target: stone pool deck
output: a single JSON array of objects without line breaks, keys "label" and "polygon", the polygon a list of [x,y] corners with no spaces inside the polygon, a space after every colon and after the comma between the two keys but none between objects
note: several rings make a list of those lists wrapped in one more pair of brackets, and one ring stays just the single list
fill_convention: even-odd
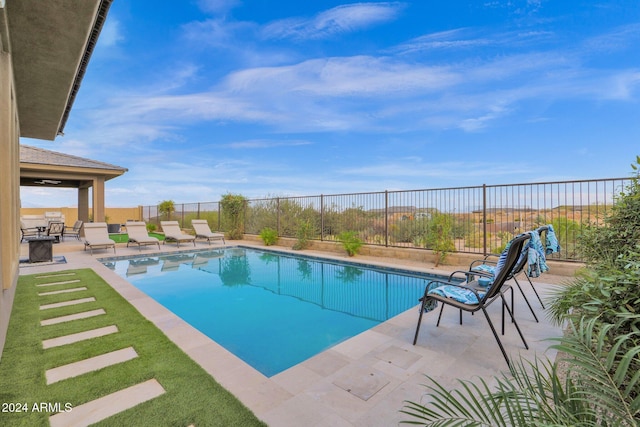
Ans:
[{"label": "stone pool deck", "polygon": [[[270,426],[390,426],[408,418],[399,412],[405,400],[423,401],[427,374],[446,387],[455,387],[457,379],[471,379],[479,377],[488,380],[508,369],[483,315],[464,315],[464,325],[458,325],[458,312],[451,308],[445,309],[440,327],[435,326],[437,313],[425,314],[417,346],[412,345],[418,314],[417,306],[271,378],[266,377],[196,330],[102,264],[97,260],[114,256],[113,251],[83,251],[81,243],[69,240],[54,246],[54,256],[65,256],[67,263],[21,267],[21,275],[81,268],[92,268],[220,383]],[[536,323],[520,295],[516,293],[516,317],[530,348],[525,350],[513,325],[507,322],[505,334],[501,338],[507,352],[514,356],[520,355],[530,360],[536,356],[554,358],[555,352],[547,349],[549,342],[543,339],[562,335],[561,328],[549,323],[526,279],[522,286],[540,321]],[[359,256],[352,258],[337,254],[306,250],[304,254],[433,273],[446,274],[463,266],[446,265],[436,269],[429,263],[383,257]],[[570,278],[547,273],[534,282],[539,293],[544,296],[556,285],[566,282]],[[118,244],[116,256],[151,255],[159,253],[151,247],[136,248]],[[192,245],[161,244],[161,253],[193,249]],[[500,303],[490,306],[490,315],[498,329],[500,321]],[[226,242],[228,247],[239,244],[261,248],[261,244],[249,241]],[[197,243],[196,249],[209,249],[207,243]],[[26,256],[27,244],[22,244],[22,257]],[[126,404],[127,395],[117,400]],[[213,244],[210,248],[220,248],[221,244]],[[138,390],[131,390],[133,399]]]}]

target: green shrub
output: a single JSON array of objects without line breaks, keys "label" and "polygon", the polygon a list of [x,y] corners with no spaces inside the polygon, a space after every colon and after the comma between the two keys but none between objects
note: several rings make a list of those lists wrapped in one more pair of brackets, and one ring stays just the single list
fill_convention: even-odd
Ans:
[{"label": "green shrub", "polygon": [[147,231],[150,233],[155,231],[157,227],[156,224],[150,223],[149,222],[146,226]]},{"label": "green shrub", "polygon": [[430,219],[427,220],[426,231],[422,234],[414,238],[414,245],[424,247],[433,251],[436,256],[435,265],[437,267],[441,263],[445,261],[448,253],[455,250],[455,245],[453,239],[453,233],[454,221],[451,215],[440,213],[433,213]]},{"label": "green shrub", "polygon": [[299,220],[297,231],[296,230],[297,242],[293,245],[292,249],[296,250],[300,250],[308,248],[310,244],[310,240],[316,236],[316,229],[314,224],[309,220]]},{"label": "green shrub", "polygon": [[243,238],[244,232],[244,216],[246,205],[246,198],[241,195],[235,195],[230,193],[223,196],[220,202],[222,209],[222,215],[227,238],[233,240],[238,240]]},{"label": "green shrub", "polygon": [[360,239],[355,231],[346,231],[341,233],[337,236],[338,242],[339,240],[349,256],[353,256],[357,254],[363,244],[362,240]]},{"label": "green shrub", "polygon": [[276,244],[278,240],[278,234],[276,230],[272,228],[269,227],[265,227],[260,231],[259,236],[262,240],[266,246],[270,246]]}]

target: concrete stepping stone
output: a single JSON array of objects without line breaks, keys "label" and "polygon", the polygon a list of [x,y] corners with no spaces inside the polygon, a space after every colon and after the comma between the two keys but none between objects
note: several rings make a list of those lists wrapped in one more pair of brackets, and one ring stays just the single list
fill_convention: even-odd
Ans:
[{"label": "concrete stepping stone", "polygon": [[45,340],[43,340],[43,349],[49,349],[47,348],[57,347],[82,341],[89,339],[100,337],[118,332],[118,328],[114,325],[109,326],[77,333],[59,337]]},{"label": "concrete stepping stone", "polygon": [[110,366],[131,360],[138,356],[133,347],[129,347],[123,349],[104,354],[76,362],[50,369],[45,372],[46,379],[48,385],[59,381],[74,377]]},{"label": "concrete stepping stone", "polygon": [[38,287],[52,286],[59,285],[75,283],[81,282],[80,281],[78,278],[77,280],[73,280],[57,282],[52,282],[41,284],[35,285]]},{"label": "concrete stepping stone", "polygon": [[50,427],[77,427],[90,425],[98,422],[118,413],[131,408],[139,404],[155,398],[166,392],[157,380],[152,379],[75,407],[70,412],[61,412],[49,417]]},{"label": "concrete stepping stone", "polygon": [[55,291],[51,291],[38,293],[39,296],[55,295],[58,294],[69,293],[83,291],[87,290],[87,288],[85,287],[81,287],[79,288],[73,288]]},{"label": "concrete stepping stone", "polygon": [[88,318],[100,315],[106,314],[106,311],[103,309],[97,309],[84,312],[52,318],[40,321],[41,326],[45,326],[62,323],[70,321]]},{"label": "concrete stepping stone", "polygon": [[77,274],[74,272],[68,272],[70,273],[65,273],[53,274],[36,276],[36,278],[40,279],[41,278],[62,277],[60,276],[72,276]]},{"label": "concrete stepping stone", "polygon": [[88,302],[94,302],[96,301],[94,297],[87,297],[89,298],[84,298],[66,301],[56,303],[41,305],[39,310],[43,310],[68,306],[80,304]]}]

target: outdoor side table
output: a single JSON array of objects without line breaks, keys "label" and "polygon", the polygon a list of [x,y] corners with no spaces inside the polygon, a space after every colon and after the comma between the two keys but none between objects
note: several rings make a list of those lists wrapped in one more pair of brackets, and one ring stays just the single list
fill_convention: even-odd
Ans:
[{"label": "outdoor side table", "polygon": [[52,254],[52,244],[56,237],[43,236],[37,237],[29,238],[29,263],[42,262],[51,262],[53,257]]}]

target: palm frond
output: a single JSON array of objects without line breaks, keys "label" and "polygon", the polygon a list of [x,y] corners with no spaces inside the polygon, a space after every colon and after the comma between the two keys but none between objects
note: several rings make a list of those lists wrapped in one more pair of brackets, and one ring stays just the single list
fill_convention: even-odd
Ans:
[{"label": "palm frond", "polygon": [[[583,319],[574,326],[572,332],[561,338],[553,338],[559,343],[552,346],[567,356],[554,362],[537,358],[533,362],[522,359],[512,361],[510,374],[495,378],[498,384],[492,391],[485,380],[480,377],[479,384],[459,379],[460,387],[452,391],[447,390],[430,377],[426,405],[407,401],[401,412],[411,416],[412,420],[402,422],[427,426],[596,426],[637,426],[640,404],[640,362],[638,358],[640,346],[623,345],[630,339],[635,339],[635,333],[617,337],[612,347],[607,341],[613,326],[603,325],[592,319],[587,322]],[[558,370],[558,364],[560,360],[566,363],[568,372],[562,375]]]},{"label": "palm frond", "polygon": [[609,333],[615,325],[603,325],[596,319],[581,319],[569,335],[557,339],[561,343],[551,346],[569,355],[566,361],[569,365],[569,375],[577,383],[579,390],[577,399],[581,399],[593,406],[596,413],[603,417],[602,421],[615,420],[617,425],[637,426],[639,413],[637,397],[640,392],[638,371],[640,367],[640,346],[624,347],[625,352],[621,350],[626,342],[638,333],[629,333],[616,338],[613,346],[608,345]]}]

